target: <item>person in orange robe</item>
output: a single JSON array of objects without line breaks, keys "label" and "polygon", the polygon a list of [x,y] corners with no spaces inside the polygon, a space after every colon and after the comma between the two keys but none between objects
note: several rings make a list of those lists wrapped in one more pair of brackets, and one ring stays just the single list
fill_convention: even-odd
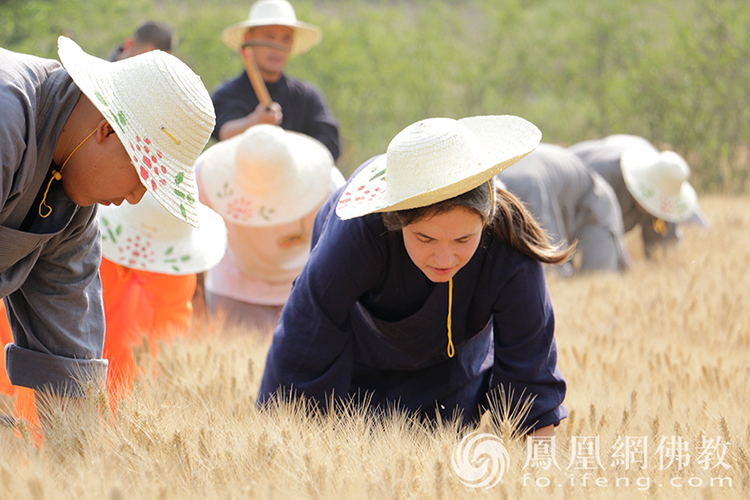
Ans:
[{"label": "person in orange robe", "polygon": [[[117,401],[130,392],[134,378],[140,373],[137,353],[156,355],[160,341],[168,341],[179,335],[188,335],[193,317],[192,301],[196,288],[197,274],[174,275],[131,269],[103,258],[100,266],[106,323],[106,332],[103,355],[109,362],[107,378],[107,387],[114,410]],[[0,377],[0,393],[15,397],[14,415],[18,418],[26,418],[31,428],[39,427],[33,390],[11,385],[4,369]],[[0,301],[0,341],[5,345],[14,341],[6,318],[4,306]]]},{"label": "person in orange robe", "polygon": [[[4,346],[13,342],[12,333],[7,318],[4,301],[0,300],[0,345]],[[0,394],[8,394],[12,395],[12,386],[4,369],[0,375]],[[2,366],[5,367],[5,353],[3,348],[0,357],[2,361]]]},{"label": "person in orange robe", "polygon": [[193,299],[197,284],[197,275],[216,265],[223,257],[226,247],[226,230],[222,218],[206,206],[199,205],[199,228],[173,222],[173,217],[151,196],[146,195],[140,205],[129,205],[100,207],[99,216],[102,233],[103,258],[100,267],[104,300],[106,327],[104,357],[109,360],[107,383],[110,399],[114,402],[130,393],[134,379],[142,369],[138,359],[141,354],[155,356],[160,342],[172,340],[176,335],[188,335],[193,318]]},{"label": "person in orange robe", "polygon": [[158,353],[158,342],[168,341],[179,335],[187,335],[190,331],[193,315],[192,301],[197,285],[197,274],[173,275],[129,268],[103,258],[100,267],[104,299],[106,330],[104,349],[104,358],[109,360],[107,386],[111,399],[116,399],[129,392],[134,378],[139,372],[136,352],[149,353],[154,356]]},{"label": "person in orange robe", "polygon": [[[135,379],[142,370],[141,355],[157,356],[159,343],[190,332],[193,316],[192,301],[197,287],[197,275],[216,265],[223,257],[226,247],[226,229],[222,218],[206,206],[198,205],[199,228],[195,228],[174,218],[148,192],[138,205],[100,206],[98,215],[102,233],[102,251],[104,256],[100,265],[106,325],[103,357],[108,360],[107,387],[112,408],[116,409],[117,401],[130,394]],[[33,430],[39,428],[33,391],[11,385],[4,373],[0,380],[0,391],[15,397],[15,418],[25,418]],[[0,339],[13,341],[6,319],[4,326],[0,320]]]}]

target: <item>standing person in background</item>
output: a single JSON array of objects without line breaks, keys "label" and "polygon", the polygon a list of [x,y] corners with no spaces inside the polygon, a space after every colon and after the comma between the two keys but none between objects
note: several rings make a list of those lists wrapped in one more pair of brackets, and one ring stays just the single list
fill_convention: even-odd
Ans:
[{"label": "standing person in background", "polygon": [[478,417],[481,409],[504,389],[515,409],[525,397],[534,398],[520,428],[549,435],[567,413],[562,404],[567,387],[557,365],[553,312],[542,263],[560,263],[569,257],[570,250],[560,250],[549,243],[546,236],[515,196],[494,187],[492,178],[537,147],[542,133],[532,124],[515,116],[480,116],[461,119],[433,118],[414,123],[395,136],[385,154],[366,162],[354,173],[347,184],[329,198],[316,217],[310,258],[297,280],[277,326],[266,362],[258,399],[261,406],[275,398],[304,397],[324,407],[333,401],[346,401],[350,397],[383,410],[393,405],[428,416],[450,417],[458,410],[466,423]]},{"label": "standing person in background", "polygon": [[257,125],[226,141],[219,142],[202,154],[196,165],[201,201],[218,212],[227,224],[229,245],[223,260],[207,273],[205,284],[207,308],[211,314],[222,313],[230,323],[238,323],[264,331],[272,329],[291,290],[293,281],[302,269],[309,256],[314,217],[321,204],[344,182],[343,176],[335,166],[331,154],[319,141],[303,134],[286,131],[275,125]]},{"label": "standing person in background", "polygon": [[4,299],[14,341],[5,348],[6,370],[12,385],[27,387],[48,398],[67,404],[71,397],[81,396],[88,381],[103,382],[108,363],[102,357],[105,325],[100,277],[101,240],[96,216],[98,204],[138,203],[148,190],[171,214],[194,225],[198,195],[192,166],[208,140],[215,121],[210,96],[197,75],[178,59],[158,50],[113,63],[86,54],[74,41],[60,36],[57,49],[63,66],[58,62],[0,49],[0,260],[0,294]]},{"label": "standing person in background", "polygon": [[497,177],[510,191],[522,201],[547,233],[551,243],[569,246],[577,241],[576,252],[581,256],[577,270],[573,268],[573,262],[569,261],[556,268],[563,275],[570,275],[575,272],[598,271],[619,271],[629,268],[629,257],[623,241],[622,217],[616,195],[604,179],[585,165],[580,158],[570,151],[560,146],[542,143],[531,153],[517,162],[514,167],[503,171]]},{"label": "standing person in background", "polygon": [[604,178],[613,189],[619,202],[623,220],[623,229],[625,234],[640,225],[645,256],[650,259],[657,247],[667,243],[679,241],[682,235],[676,224],[689,221],[703,227],[709,226],[698,204],[696,193],[688,181],[690,170],[684,159],[676,153],[669,151],[660,152],[646,139],[634,135],[616,134],[602,139],[585,141],[572,145],[569,149],[577,155],[591,168]]},{"label": "standing person in background", "polygon": [[323,35],[317,26],[298,21],[292,5],[287,0],[260,0],[251,7],[248,19],[225,29],[221,37],[226,45],[244,57],[243,50],[249,51],[256,64],[273,102],[268,108],[261,103],[252,86],[246,71],[219,86],[212,95],[217,117],[214,136],[221,141],[237,135],[257,124],[279,125],[286,130],[302,133],[315,138],[327,147],[335,161],[339,158],[340,148],[337,120],[332,116],[322,92],[314,84],[288,76],[283,73],[289,56],[302,54],[320,42]]},{"label": "standing person in background", "polygon": [[115,48],[110,55],[108,60],[113,62],[154,50],[161,50],[170,54],[177,47],[177,37],[171,27],[164,23],[153,21],[146,21],[137,28],[133,35],[125,40],[123,44]]}]

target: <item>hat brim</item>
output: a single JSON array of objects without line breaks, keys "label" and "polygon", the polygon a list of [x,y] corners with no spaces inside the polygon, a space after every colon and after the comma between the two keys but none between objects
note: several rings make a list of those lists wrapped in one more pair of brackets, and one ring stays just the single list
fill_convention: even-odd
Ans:
[{"label": "hat brim", "polygon": [[[73,41],[65,37],[58,38],[60,60],[71,78],[112,127],[129,156],[142,184],[174,216],[193,225],[197,225],[197,188],[193,167],[194,161],[209,139],[214,122],[214,111],[207,91],[197,76],[179,59],[160,51],[152,51],[114,63],[87,54]],[[173,114],[191,123],[171,123],[166,125],[153,118],[150,123],[141,123],[137,118],[132,97],[126,90],[137,87],[141,97],[137,110],[142,121],[149,102],[164,101],[164,91],[172,91],[177,96],[182,95],[183,99],[174,99]],[[145,85],[137,77],[144,66],[159,68],[152,72],[160,78],[158,85]],[[176,149],[166,141],[173,141],[181,145]]]},{"label": "hat brim", "polygon": [[[671,195],[645,181],[637,174],[649,160],[640,154],[640,150],[632,149],[622,155],[620,163],[623,178],[628,191],[642,208],[652,215],[668,222],[679,223],[688,220],[692,215],[698,205],[696,190],[687,182],[683,182],[678,195]],[[653,151],[643,150],[646,155],[653,156]]]},{"label": "hat brim", "polygon": [[400,189],[398,197],[389,193],[387,175],[388,153],[379,156],[353,178],[342,193],[337,204],[336,213],[343,220],[354,218],[372,213],[401,210],[428,206],[454,197],[478,187],[534,150],[541,140],[541,132],[534,124],[515,116],[481,116],[465,118],[457,121],[470,129],[482,149],[481,160],[460,167],[461,171],[452,177],[438,175],[430,180],[431,188],[425,188],[424,179],[415,178],[413,184],[408,190]]},{"label": "hat brim", "polygon": [[289,27],[294,31],[294,35],[290,55],[298,55],[308,51],[313,47],[319,44],[322,39],[322,31],[317,26],[300,21],[292,24],[282,18],[276,20],[265,18],[261,21],[255,21],[247,20],[227,27],[222,33],[222,41],[231,49],[236,52],[240,52],[244,41],[245,33],[248,29],[262,26],[277,25]]},{"label": "hat brim", "polygon": [[[283,131],[283,137],[295,167],[296,177],[285,180],[282,189],[265,192],[244,192],[234,178],[236,157],[238,146],[245,136],[255,132],[249,128],[247,132],[218,143],[203,153],[199,158],[196,166],[200,171],[200,191],[205,201],[228,222],[248,227],[265,227],[285,224],[306,216],[319,207],[328,198],[335,167],[334,161],[327,148],[314,138],[294,132]],[[269,127],[265,125],[257,127]]]},{"label": "hat brim", "polygon": [[[202,204],[197,204],[197,212],[200,225],[189,231],[188,236],[180,239],[167,241],[150,237],[145,231],[140,231],[124,216],[125,212],[116,206],[100,206],[98,213],[102,235],[102,253],[105,258],[123,266],[138,270],[175,275],[180,275],[204,272],[219,263],[225,254],[227,243],[227,234],[225,225],[221,216]],[[178,224],[185,223],[174,221]]]}]

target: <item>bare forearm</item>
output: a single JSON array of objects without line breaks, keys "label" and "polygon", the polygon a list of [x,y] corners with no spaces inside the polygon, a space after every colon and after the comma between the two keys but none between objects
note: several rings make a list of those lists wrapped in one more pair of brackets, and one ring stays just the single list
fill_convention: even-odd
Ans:
[{"label": "bare forearm", "polygon": [[240,134],[252,126],[264,123],[267,124],[280,125],[283,117],[281,108],[278,103],[274,102],[267,108],[260,103],[253,112],[244,117],[228,121],[220,128],[218,135],[220,141],[225,140]]},{"label": "bare forearm", "polygon": [[238,135],[243,132],[248,128],[256,124],[252,118],[253,115],[246,115],[248,116],[226,122],[219,131],[218,136],[219,140],[222,141]]},{"label": "bare forearm", "polygon": [[530,435],[536,437],[541,437],[554,436],[555,432],[554,425],[549,425],[544,427],[537,429],[531,432]]}]

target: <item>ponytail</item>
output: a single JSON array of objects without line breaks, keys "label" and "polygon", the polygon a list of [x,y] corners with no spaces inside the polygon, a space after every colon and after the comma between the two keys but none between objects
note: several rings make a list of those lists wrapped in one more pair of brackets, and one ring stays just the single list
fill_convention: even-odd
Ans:
[{"label": "ponytail", "polygon": [[576,242],[568,248],[563,248],[559,245],[554,245],[550,243],[546,233],[533,217],[520,200],[511,193],[503,189],[496,188],[495,214],[490,224],[499,239],[521,253],[535,260],[549,264],[558,264],[569,260],[576,246]]},{"label": "ponytail", "polygon": [[391,231],[399,230],[424,218],[452,210],[458,206],[476,211],[484,223],[492,227],[500,240],[521,253],[535,260],[549,264],[558,264],[570,259],[576,243],[567,248],[551,244],[545,232],[518,198],[506,190],[494,187],[491,180],[469,191],[450,199],[425,207],[382,213],[382,219],[387,229]]}]

